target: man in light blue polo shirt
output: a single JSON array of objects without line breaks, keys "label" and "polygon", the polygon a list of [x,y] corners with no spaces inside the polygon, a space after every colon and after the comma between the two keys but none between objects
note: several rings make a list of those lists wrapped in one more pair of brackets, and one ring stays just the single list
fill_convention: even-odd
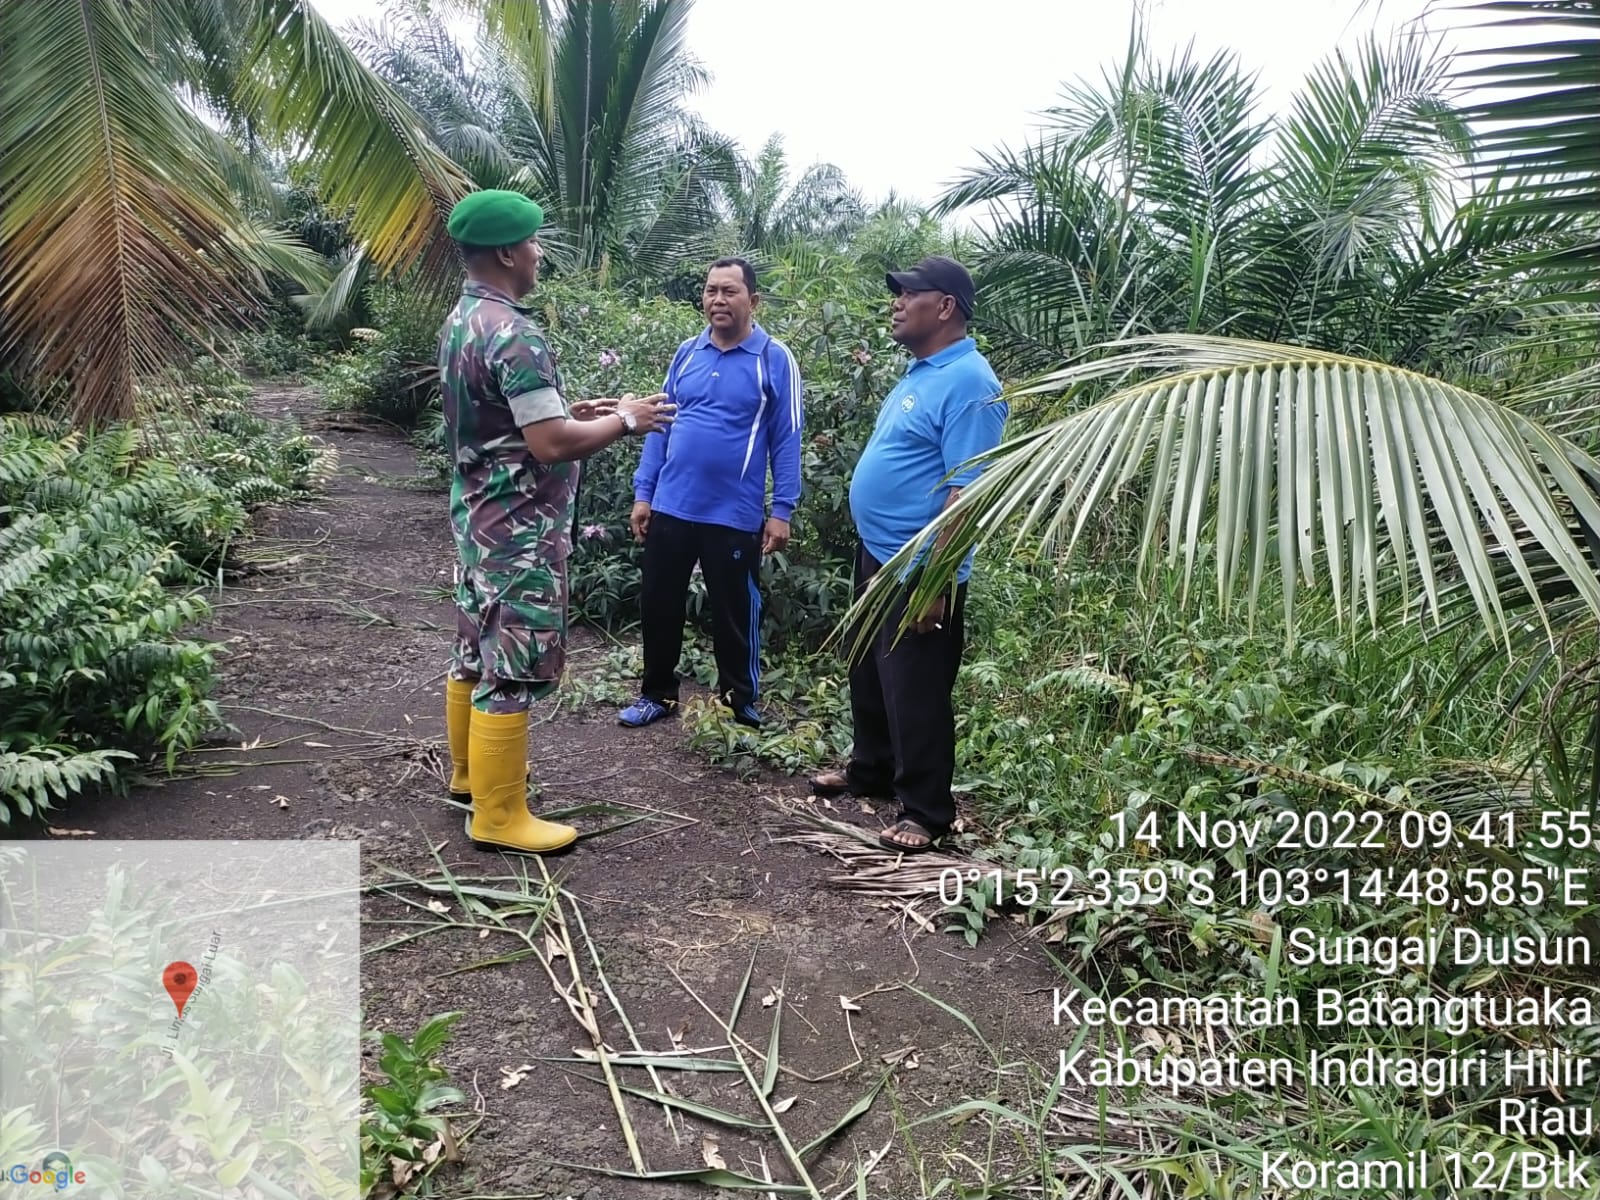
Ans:
[{"label": "man in light blue polo shirt", "polygon": [[[859,538],[854,586],[859,597],[871,577],[977,478],[979,468],[961,465],[1000,444],[1007,413],[999,380],[966,331],[974,308],[974,283],[965,268],[949,258],[934,255],[908,271],[889,273],[886,282],[896,297],[891,315],[892,336],[915,359],[885,401],[851,480],[850,503]],[[811,787],[819,795],[850,794],[895,799],[901,804],[900,819],[879,837],[886,849],[910,853],[926,850],[948,831],[957,816],[951,793],[955,755],[954,716],[951,699],[964,644],[964,606],[973,555],[962,562],[953,594],[934,601],[897,640],[906,600],[897,601],[862,659],[849,671],[855,741],[847,768],[813,777]]]},{"label": "man in light blue polo shirt", "polygon": [[[753,321],[759,301],[754,270],[744,259],[724,258],[711,264],[701,302],[708,327],[678,347],[662,389],[678,407],[673,426],[646,437],[634,482],[633,533],[644,545],[641,604],[644,668],[640,698],[618,715],[620,724],[639,728],[670,714],[677,704],[686,594],[694,565],[700,564],[711,612],[719,696],[740,724],[758,727],[761,601],[757,580],[762,557],[788,544],[791,514],[800,496],[800,458],[803,411],[802,380],[792,353]],[[768,466],[772,477],[771,513],[766,515]]]}]

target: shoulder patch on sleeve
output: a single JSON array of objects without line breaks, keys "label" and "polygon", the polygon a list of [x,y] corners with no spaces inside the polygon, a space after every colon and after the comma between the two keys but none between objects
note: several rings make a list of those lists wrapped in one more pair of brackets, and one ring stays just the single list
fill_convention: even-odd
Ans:
[{"label": "shoulder patch on sleeve", "polygon": [[567,409],[558,390],[551,385],[508,397],[508,403],[516,423],[519,428],[551,419],[567,417]]}]

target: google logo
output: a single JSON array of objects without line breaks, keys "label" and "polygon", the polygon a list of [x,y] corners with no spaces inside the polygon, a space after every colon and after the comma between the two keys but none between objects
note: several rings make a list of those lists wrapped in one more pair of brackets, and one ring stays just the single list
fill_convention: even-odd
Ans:
[{"label": "google logo", "polygon": [[34,1170],[21,1163],[11,1166],[4,1177],[13,1183],[47,1185],[58,1191],[64,1190],[71,1184],[85,1184],[87,1175],[82,1170],[73,1172],[69,1157],[61,1152],[54,1152],[45,1156],[39,1169]]}]

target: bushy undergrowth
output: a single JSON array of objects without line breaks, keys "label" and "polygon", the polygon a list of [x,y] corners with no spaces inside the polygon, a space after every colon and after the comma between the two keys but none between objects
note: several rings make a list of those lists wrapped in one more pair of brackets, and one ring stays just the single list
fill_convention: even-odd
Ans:
[{"label": "bushy undergrowth", "polygon": [[[1562,903],[1550,866],[1600,877],[1600,828],[1584,804],[1534,767],[1540,731],[1507,721],[1508,684],[1486,678],[1445,706],[1435,703],[1457,668],[1458,642],[1337,632],[1330,613],[1314,614],[1293,647],[1270,622],[1252,631],[1243,614],[1178,604],[1176,578],[1142,594],[1117,558],[1065,571],[986,556],[973,580],[969,648],[957,688],[959,788],[972,796],[963,846],[985,864],[983,880],[947,879],[945,929],[974,943],[992,922],[1018,922],[1054,954],[1088,997],[1227,996],[1296,1001],[1308,1015],[1321,995],[1460,998],[1599,994],[1593,969],[1542,964],[1406,964],[1296,962],[1289,937],[1439,937],[1593,937],[1592,902]],[[1487,1154],[1499,1165],[1521,1150],[1585,1152],[1582,1137],[1500,1135],[1493,1127],[1505,1090],[1492,1073],[1487,1084],[1446,1084],[1430,1095],[1408,1087],[1105,1089],[1103,1100],[1138,1117],[1174,1154],[1160,1170],[1180,1195],[1251,1196],[1218,1162],[1259,1164],[1262,1152],[1358,1159],[1429,1149],[1437,1167],[1446,1153]],[[1140,1043],[1140,1030],[1090,1032],[1084,1064],[1098,1055],[1287,1060],[1302,1069],[1312,1055],[1400,1060],[1555,1049],[1579,1059],[1600,1051],[1600,1027],[1344,1021],[1317,1028],[1309,1017],[1297,1025],[1232,1030],[1226,1045],[1204,1043],[1204,1030],[1165,1028],[1161,1048]],[[768,668],[775,727],[754,735],[711,708],[685,714],[691,743],[726,766],[798,773],[841,760],[850,742],[845,672],[838,658],[785,656]],[[1220,821],[1260,825],[1259,846],[1178,847],[1173,837],[1181,814],[1195,828]],[[1278,848],[1287,830],[1322,828],[1358,844]],[[1578,1112],[1600,1100],[1592,1077],[1558,1100]],[[1079,1152],[1108,1160],[1124,1153],[1113,1145]],[[1517,841],[1504,842],[1504,813],[1515,814]],[[1401,845],[1401,820],[1422,845]],[[1555,1096],[1532,1086],[1522,1093],[1556,1103]],[[1378,818],[1385,836],[1366,845]]]},{"label": "bushy undergrowth", "polygon": [[444,314],[402,287],[375,287],[371,293],[372,325],[352,332],[354,346],[348,353],[334,355],[319,363],[312,375],[331,409],[363,412],[409,430],[423,422],[430,407],[438,407],[437,340]]},{"label": "bushy undergrowth", "polygon": [[155,415],[141,426],[124,425],[81,433],[38,413],[0,416],[0,822],[34,816],[90,783],[107,783],[151,752],[171,759],[217,721],[209,696],[214,669],[214,647],[184,632],[210,611],[197,585],[216,575],[256,505],[290,498],[318,486],[333,463],[329,452],[294,429],[250,414],[238,381],[202,363],[196,377],[170,385],[149,397]]},{"label": "bushy undergrowth", "polygon": [[346,348],[353,339],[342,329],[307,330],[305,311],[289,297],[279,295],[268,306],[265,321],[238,334],[234,340],[234,357],[240,370],[248,375],[267,378],[302,374],[319,368],[330,358]]},{"label": "bushy undergrowth", "polygon": [[[1551,986],[1586,986],[1571,970],[1510,966],[1405,968],[1376,977],[1370,964],[1292,962],[1288,940],[1295,927],[1321,938],[1359,930],[1368,936],[1574,934],[1590,914],[1491,886],[1540,877],[1547,865],[1600,869],[1592,844],[1551,852],[1537,844],[1539,814],[1572,812],[1575,798],[1537,771],[1540,732],[1508,722],[1502,686],[1488,677],[1440,702],[1460,665],[1461,642],[1341,633],[1329,612],[1303,607],[1299,641],[1290,647],[1270,617],[1253,629],[1243,613],[1178,602],[1176,579],[1135,587],[1136,531],[1109,512],[1070,569],[985,555],[970,594],[968,654],[957,686],[959,789],[970,795],[964,844],[1000,879],[950,881],[947,928],[974,943],[993,921],[1016,921],[1049,948],[1088,995],[1228,995],[1313,1002],[1320,988],[1363,997],[1378,983],[1394,996],[1517,996]],[[807,385],[804,491],[790,550],[765,562],[764,704],[773,721],[754,733],[714,705],[686,705],[681,717],[690,746],[745,774],[764,767],[796,775],[843,760],[851,743],[846,673],[837,652],[816,653],[848,605],[852,532],[847,479],[902,359],[885,334],[882,296],[847,271],[777,278],[758,318],[797,354]],[[1357,1158],[1410,1150],[1565,1149],[1560,1138],[1498,1135],[1489,1130],[1494,1089],[1462,1085],[1424,1096],[1406,1087],[1105,1092],[1106,1103],[1139,1110],[1166,1155],[1158,1172],[1180,1194],[1238,1196],[1264,1150]],[[541,316],[574,397],[654,390],[678,340],[701,327],[691,307],[625,301],[578,281],[540,288]],[[621,629],[637,620],[639,554],[625,528],[637,451],[614,450],[589,460],[572,581],[573,619]],[[1404,1058],[1534,1045],[1593,1055],[1595,1030],[1346,1025],[1235,1030],[1234,1053],[1303,1064],[1314,1050]],[[1178,820],[1264,822],[1274,844],[1288,819],[1383,814],[1390,835],[1381,845],[1295,850],[1185,848],[1131,838],[1151,816],[1169,837]],[[620,648],[568,693],[573,702],[623,703],[632,696],[641,666],[634,648]],[[1514,845],[1484,845],[1464,836],[1481,812],[1516,814],[1526,836]],[[1292,886],[1319,871],[1350,873],[1351,896],[1295,903]],[[688,600],[701,637],[685,651],[690,676],[708,684],[714,676],[698,586]],[[1404,813],[1415,831],[1448,817],[1456,834],[1444,844],[1402,848],[1393,836]],[[1165,1030],[1166,1054],[1207,1056],[1187,1030]],[[1471,878],[1492,889],[1480,902],[1450,903]],[[1053,414],[1016,413],[1011,433]],[[1191,885],[1196,870],[1213,872],[1209,895]],[[1590,1084],[1565,1099],[1578,1106],[1596,1101]],[[1098,877],[1111,885],[1104,902],[1093,902]]]},{"label": "bushy undergrowth", "polygon": [[[805,388],[804,495],[793,525],[791,547],[763,563],[766,637],[770,645],[814,645],[830,630],[848,603],[854,536],[848,510],[848,477],[876,415],[876,401],[903,365],[903,357],[887,335],[887,298],[872,291],[842,266],[836,275],[773,281],[780,290],[764,297],[756,319],[789,346],[800,362]],[[679,342],[704,328],[699,311],[691,304],[630,298],[584,278],[540,284],[532,299],[571,398],[656,392]],[[377,292],[373,331],[366,341],[326,364],[318,378],[330,407],[363,411],[412,429],[423,471],[442,482],[447,476],[435,365],[438,328],[444,314],[396,289]],[[579,501],[578,532],[569,583],[573,618],[615,630],[637,623],[641,556],[628,527],[639,448],[627,441],[587,459]],[[710,625],[698,590],[691,598],[690,616],[704,631]]]}]

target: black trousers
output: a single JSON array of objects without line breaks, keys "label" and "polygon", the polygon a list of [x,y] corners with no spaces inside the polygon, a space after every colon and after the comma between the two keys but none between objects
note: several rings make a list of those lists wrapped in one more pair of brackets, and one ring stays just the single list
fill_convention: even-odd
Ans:
[{"label": "black trousers", "polygon": [[[905,609],[905,595],[898,597],[867,651],[851,665],[849,679],[855,740],[847,773],[855,790],[894,796],[909,816],[936,832],[949,828],[957,816],[951,793],[955,762],[955,734],[952,695],[964,647],[964,614],[967,586],[959,583],[939,629],[920,634],[907,631],[895,641]],[[858,546],[854,588],[857,598],[882,565],[862,546]]]},{"label": "black trousers", "polygon": [[689,521],[653,511],[646,536],[642,569],[643,695],[669,706],[677,702],[679,683],[677,669],[682,650],[686,597],[693,568],[698,561],[704,578],[712,619],[718,695],[738,711],[758,700],[761,605],[758,578],[761,559],[761,532],[744,532],[720,525]]}]

